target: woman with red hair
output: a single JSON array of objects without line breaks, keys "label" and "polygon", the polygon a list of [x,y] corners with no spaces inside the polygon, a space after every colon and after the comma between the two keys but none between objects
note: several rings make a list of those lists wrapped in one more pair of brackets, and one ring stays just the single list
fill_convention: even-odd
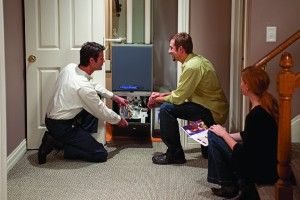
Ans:
[{"label": "woman with red hair", "polygon": [[278,105],[276,99],[267,91],[269,86],[270,80],[267,73],[262,68],[256,68],[251,66],[244,69],[241,74],[241,90],[242,94],[248,97],[251,107],[245,121],[245,126],[244,131],[236,133],[229,134],[224,127],[217,125],[211,126],[208,133],[208,139],[209,143],[208,150],[208,175],[207,180],[212,183],[220,185],[220,188],[212,188],[212,191],[215,195],[230,198],[237,196],[241,189],[241,193],[236,199],[249,199],[253,200],[260,199],[255,187],[255,183],[268,184],[273,184],[277,179],[277,173],[276,169],[277,159],[277,139]]}]

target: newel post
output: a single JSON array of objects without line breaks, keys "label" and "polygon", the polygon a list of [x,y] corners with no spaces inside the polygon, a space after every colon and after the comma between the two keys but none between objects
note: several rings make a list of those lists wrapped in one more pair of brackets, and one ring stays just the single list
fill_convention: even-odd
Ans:
[{"label": "newel post", "polygon": [[290,165],[291,155],[291,100],[295,87],[295,75],[290,70],[293,66],[293,62],[292,57],[290,53],[285,52],[281,57],[280,64],[281,69],[277,77],[277,90],[279,94],[279,113],[278,136],[278,142],[277,157],[278,161],[277,168],[279,178],[275,186],[275,200],[293,200],[293,191],[292,186],[290,181],[291,175],[291,169]]}]

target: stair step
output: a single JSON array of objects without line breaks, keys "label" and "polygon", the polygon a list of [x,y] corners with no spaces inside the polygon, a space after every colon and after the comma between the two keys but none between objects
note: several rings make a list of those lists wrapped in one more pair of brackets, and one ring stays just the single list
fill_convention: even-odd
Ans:
[{"label": "stair step", "polygon": [[[275,195],[274,186],[272,185],[268,185],[270,186],[257,186],[258,194],[259,192],[260,199],[265,200],[273,200],[275,199]],[[297,186],[293,186],[293,199],[295,200],[300,199],[300,191],[298,187]]]},{"label": "stair step", "polygon": [[296,184],[300,190],[300,143],[292,143],[292,152],[291,167],[295,180]]},{"label": "stair step", "polygon": [[[300,199],[300,143],[292,143],[292,152],[291,167],[295,180],[295,185],[293,185],[293,199]],[[266,186],[257,186],[257,189],[259,193],[261,199],[266,200],[274,200],[275,198],[275,196],[274,185],[270,185]]]}]

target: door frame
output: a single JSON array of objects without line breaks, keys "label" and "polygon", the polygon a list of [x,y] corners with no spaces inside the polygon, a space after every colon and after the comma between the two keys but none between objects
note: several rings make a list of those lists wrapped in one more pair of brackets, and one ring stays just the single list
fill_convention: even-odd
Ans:
[{"label": "door frame", "polygon": [[242,129],[244,125],[245,109],[245,102],[244,98],[241,94],[240,89],[240,82],[241,70],[245,67],[246,51],[245,45],[247,45],[245,41],[247,30],[246,31],[247,26],[246,21],[247,13],[247,0],[242,0],[240,1],[232,1],[231,8],[231,45],[230,50],[231,48],[230,57],[230,90],[229,105],[231,109],[229,109],[229,131],[232,132],[238,131]]},{"label": "door frame", "polygon": [[[178,25],[178,32],[184,32],[189,33],[190,31],[190,0],[178,0],[178,19],[177,17]],[[180,134],[180,137],[181,143],[183,146],[183,148],[191,148],[191,145],[187,143],[189,143],[189,139],[186,134]],[[181,63],[179,62],[177,62],[177,83],[178,85],[180,75],[181,75],[182,70],[181,69]],[[178,119],[178,122],[179,126],[183,126],[187,124],[187,121],[182,119]]]},{"label": "door frame", "polygon": [[5,84],[6,86],[5,79],[5,60],[4,39],[4,26],[3,5],[3,0],[0,0],[0,111],[1,109],[0,116],[0,157],[1,155],[0,164],[0,174],[1,172],[0,181],[0,196],[2,200],[6,200],[7,198],[7,168],[6,164],[7,160],[7,155],[6,151],[7,151],[6,137],[7,133],[6,124],[6,89]]}]

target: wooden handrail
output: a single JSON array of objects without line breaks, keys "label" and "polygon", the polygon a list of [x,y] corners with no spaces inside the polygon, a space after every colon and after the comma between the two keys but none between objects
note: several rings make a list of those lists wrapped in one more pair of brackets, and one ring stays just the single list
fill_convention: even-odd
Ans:
[{"label": "wooden handrail", "polygon": [[300,30],[299,30],[291,36],[286,40],[275,48],[265,56],[258,61],[253,65],[256,67],[260,67],[265,65],[272,59],[279,54],[293,43],[300,38]]}]

